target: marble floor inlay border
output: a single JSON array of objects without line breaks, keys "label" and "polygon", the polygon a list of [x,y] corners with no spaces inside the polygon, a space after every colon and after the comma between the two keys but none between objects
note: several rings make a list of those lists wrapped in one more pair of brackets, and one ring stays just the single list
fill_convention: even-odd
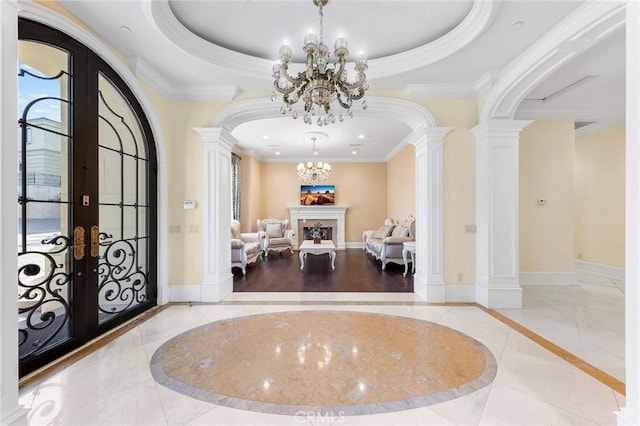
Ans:
[{"label": "marble floor inlay border", "polygon": [[163,343],[152,356],[150,364],[152,376],[161,385],[194,398],[233,408],[275,414],[295,415],[311,411],[321,415],[342,416],[384,413],[422,407],[454,399],[473,392],[491,384],[497,372],[497,361],[488,348],[478,341],[454,329],[423,320],[384,314],[331,310],[291,311],[236,317],[213,322],[194,328]]}]

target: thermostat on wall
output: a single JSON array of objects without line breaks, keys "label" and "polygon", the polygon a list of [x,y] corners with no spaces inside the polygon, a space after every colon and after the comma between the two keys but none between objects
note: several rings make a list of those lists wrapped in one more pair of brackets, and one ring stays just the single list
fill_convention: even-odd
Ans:
[{"label": "thermostat on wall", "polygon": [[196,201],[194,200],[185,200],[183,203],[183,209],[187,210],[191,210],[196,208]]}]

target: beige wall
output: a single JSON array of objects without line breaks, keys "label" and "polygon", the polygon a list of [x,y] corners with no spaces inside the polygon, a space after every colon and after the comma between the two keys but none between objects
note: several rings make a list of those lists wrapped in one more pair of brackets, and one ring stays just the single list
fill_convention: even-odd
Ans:
[{"label": "beige wall", "polygon": [[[573,120],[560,120],[556,121],[537,121],[529,125],[522,131],[520,139],[519,206],[520,272],[566,272],[574,270],[574,213],[575,195],[574,174],[575,152],[574,148],[575,136]],[[538,199],[547,200],[544,205],[537,204]]]},{"label": "beige wall", "polygon": [[475,233],[467,230],[466,225],[475,225],[475,139],[471,131],[478,121],[477,101],[473,99],[437,99],[420,102],[435,116],[438,126],[452,128],[444,139],[443,160],[443,241],[444,281],[448,284],[473,284],[475,280]]},{"label": "beige wall", "polygon": [[[345,242],[362,242],[362,230],[376,229],[383,223],[386,216],[387,197],[386,188],[386,163],[332,163],[332,175],[326,183],[335,185],[336,199],[336,205],[349,205],[345,219]],[[262,163],[261,168],[261,212],[263,217],[271,216],[281,218],[289,218],[289,213],[285,206],[299,204],[300,181],[296,178],[296,163]]]},{"label": "beige wall", "polygon": [[386,208],[388,217],[401,221],[409,215],[415,215],[415,149],[413,145],[407,145],[389,161],[387,163],[387,181],[386,185],[387,195],[387,204]]},{"label": "beige wall", "polygon": [[459,128],[451,131],[445,139],[443,165],[444,169],[443,220],[443,228],[444,281],[449,284],[473,284],[475,280],[475,233],[467,230],[467,225],[473,226],[476,222],[475,213],[475,138],[469,129]]},{"label": "beige wall", "polygon": [[[212,118],[222,105],[217,103],[168,101],[143,84],[155,106],[164,131],[166,176],[168,208],[167,221],[169,228],[158,230],[162,232],[168,232],[168,284],[193,284],[202,282],[203,261],[202,254],[202,231],[203,227],[202,206],[203,184],[202,180],[203,166],[203,145],[201,136],[192,129],[196,127],[209,127]],[[199,206],[193,210],[183,210],[182,205],[184,200],[196,200]]]},{"label": "beige wall", "polygon": [[624,267],[625,231],[625,126],[621,125],[590,135],[576,138],[576,162],[575,175],[576,179],[575,244],[576,259],[612,266]]}]

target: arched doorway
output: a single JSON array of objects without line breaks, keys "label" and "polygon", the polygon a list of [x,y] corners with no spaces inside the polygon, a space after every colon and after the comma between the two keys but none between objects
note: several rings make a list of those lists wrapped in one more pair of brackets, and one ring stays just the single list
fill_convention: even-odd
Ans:
[{"label": "arched doorway", "polygon": [[137,99],[118,73],[90,49],[60,31],[29,20],[19,20],[19,108],[18,263],[19,343],[20,375],[24,375],[61,356],[155,305],[157,297],[156,223],[157,219],[157,164],[155,144],[150,125]]}]

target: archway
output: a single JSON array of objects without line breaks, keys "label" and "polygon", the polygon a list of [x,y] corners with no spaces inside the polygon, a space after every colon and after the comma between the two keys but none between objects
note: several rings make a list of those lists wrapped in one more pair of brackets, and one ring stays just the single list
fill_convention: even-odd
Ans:
[{"label": "archway", "polygon": [[[432,302],[443,302],[447,299],[443,277],[442,232],[442,164],[443,138],[450,129],[437,127],[434,117],[427,109],[413,102],[392,98],[370,97],[368,101],[369,108],[362,114],[368,117],[393,119],[404,123],[412,130],[403,143],[413,144],[416,149],[416,239],[417,246],[416,273],[414,279],[414,292],[425,300]],[[235,103],[221,110],[212,121],[212,128],[194,129],[202,135],[205,145],[203,176],[204,189],[203,200],[203,214],[205,218],[205,242],[203,247],[205,268],[204,280],[201,293],[204,301],[221,300],[232,292],[232,283],[226,259],[229,245],[228,226],[230,219],[226,209],[216,209],[215,206],[230,205],[230,195],[227,190],[225,158],[229,158],[232,145],[237,143],[231,134],[234,129],[243,123],[260,119],[280,117],[279,111],[268,98],[259,98]]]}]

